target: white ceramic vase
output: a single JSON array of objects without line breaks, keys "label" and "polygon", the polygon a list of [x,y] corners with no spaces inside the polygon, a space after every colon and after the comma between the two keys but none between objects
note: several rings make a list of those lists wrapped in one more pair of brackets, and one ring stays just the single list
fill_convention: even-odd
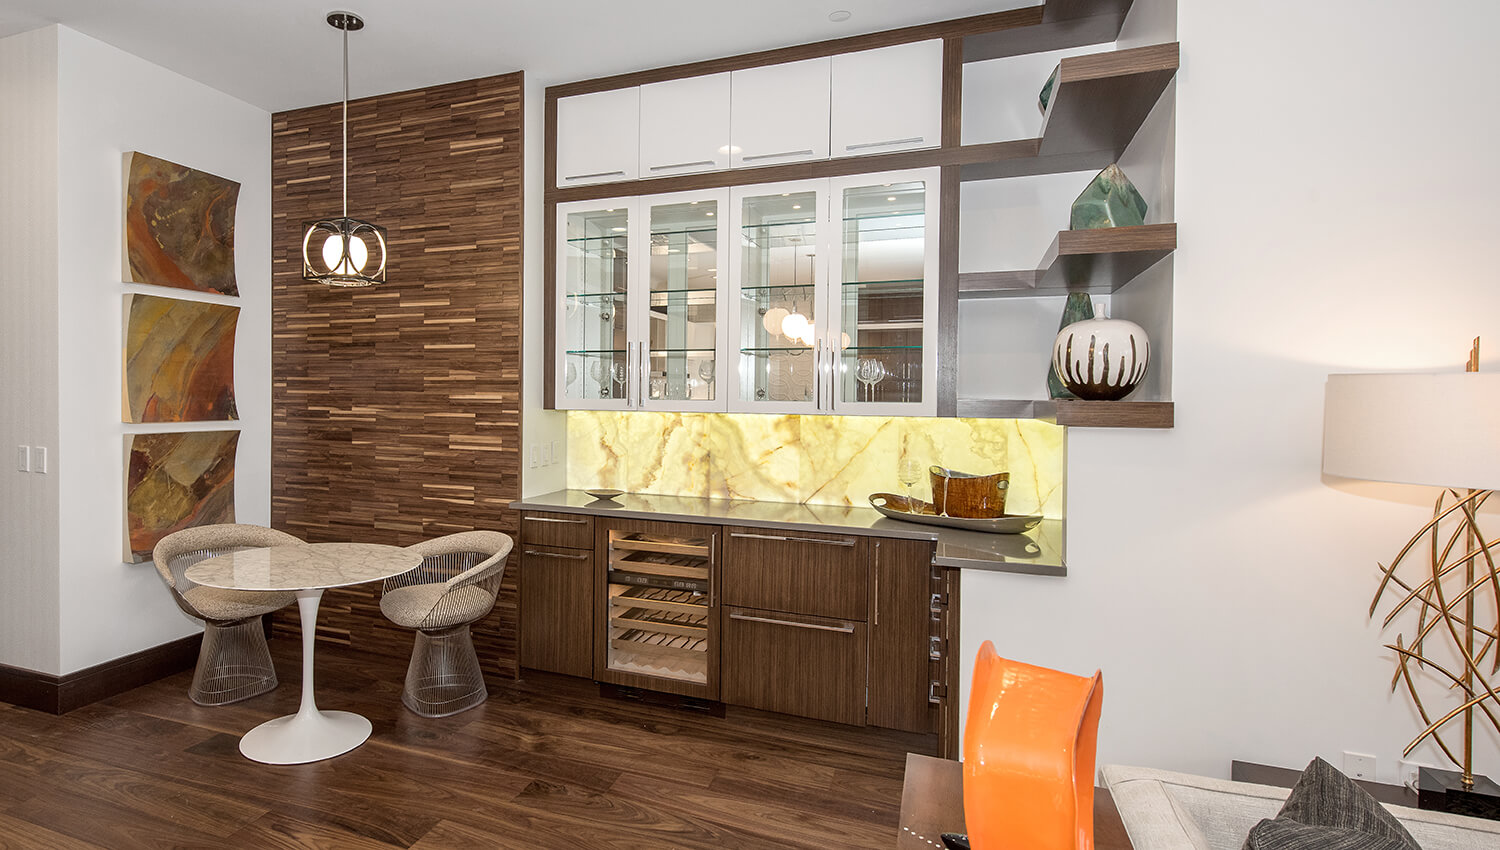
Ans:
[{"label": "white ceramic vase", "polygon": [[1132,392],[1145,376],[1149,361],[1149,339],[1143,328],[1127,319],[1095,318],[1070,324],[1060,331],[1054,342],[1053,361],[1059,377],[1065,387],[1079,398],[1087,400],[1120,400]]}]

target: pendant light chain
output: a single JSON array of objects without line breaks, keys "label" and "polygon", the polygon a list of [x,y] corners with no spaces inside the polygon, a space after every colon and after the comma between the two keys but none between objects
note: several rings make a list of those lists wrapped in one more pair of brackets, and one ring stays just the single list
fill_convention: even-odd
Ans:
[{"label": "pendant light chain", "polygon": [[344,218],[348,218],[348,111],[349,89],[349,51],[348,44],[349,32],[348,28],[342,28],[343,46],[343,106],[342,129],[343,136],[342,147],[343,173],[343,185],[342,214]]}]

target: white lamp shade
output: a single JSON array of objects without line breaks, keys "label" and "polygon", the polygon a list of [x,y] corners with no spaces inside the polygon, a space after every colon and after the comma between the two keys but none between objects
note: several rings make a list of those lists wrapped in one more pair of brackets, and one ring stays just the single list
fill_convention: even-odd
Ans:
[{"label": "white lamp shade", "polygon": [[1323,454],[1323,472],[1334,476],[1451,488],[1500,489],[1500,373],[1447,373],[1439,374],[1330,374],[1326,388]]}]

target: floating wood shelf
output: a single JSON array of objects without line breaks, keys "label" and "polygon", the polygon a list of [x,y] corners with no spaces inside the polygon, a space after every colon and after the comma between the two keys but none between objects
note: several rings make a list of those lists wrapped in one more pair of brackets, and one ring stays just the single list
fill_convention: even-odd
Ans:
[{"label": "floating wood shelf", "polygon": [[1118,160],[1174,76],[1179,66],[1179,43],[1164,44],[1063,59],[1041,139],[959,147],[962,181],[980,180],[1101,168]]},{"label": "floating wood shelf", "polygon": [[1046,0],[1040,23],[1031,26],[995,30],[967,35],[963,40],[963,60],[969,62],[1110,42],[1117,38],[1133,0]]},{"label": "floating wood shelf", "polygon": [[966,273],[959,274],[958,299],[1034,296],[1079,291],[1103,294],[1115,292],[1176,249],[1176,223],[1087,230],[1060,231],[1036,270]]},{"label": "floating wood shelf", "polygon": [[957,415],[962,418],[1027,418],[1044,420],[1071,427],[1174,428],[1174,402],[1164,402],[1056,400],[1015,400],[959,398],[957,404]]}]

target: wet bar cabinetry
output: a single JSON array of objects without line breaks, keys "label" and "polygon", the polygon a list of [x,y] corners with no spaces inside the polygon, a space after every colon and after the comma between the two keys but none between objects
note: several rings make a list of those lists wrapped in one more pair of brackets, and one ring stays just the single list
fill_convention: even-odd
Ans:
[{"label": "wet bar cabinetry", "polygon": [[[946,605],[933,590],[955,580],[957,571],[934,566],[933,542],[787,529],[766,526],[648,520],[522,509],[522,666],[590,678],[605,683],[850,724],[948,736],[943,724],[948,678],[945,649],[950,627]],[[574,526],[552,521],[570,518],[582,521]],[[587,533],[592,546],[580,548]]]}]

